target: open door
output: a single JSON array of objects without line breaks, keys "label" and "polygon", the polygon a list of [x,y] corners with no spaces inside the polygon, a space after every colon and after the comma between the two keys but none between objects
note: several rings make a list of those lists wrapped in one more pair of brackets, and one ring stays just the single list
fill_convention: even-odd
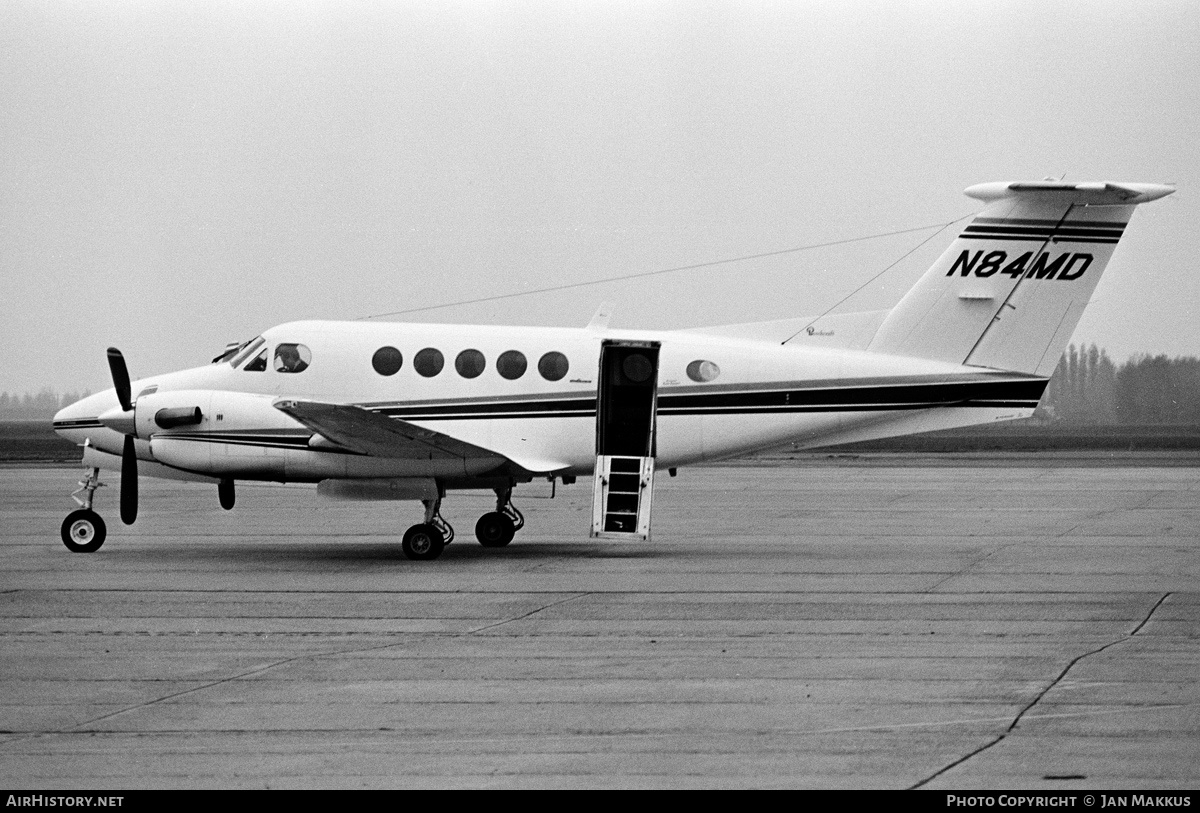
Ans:
[{"label": "open door", "polygon": [[594,482],[592,537],[648,540],[649,536],[655,448],[655,428],[659,343],[606,340],[601,345],[597,410],[597,454]]}]

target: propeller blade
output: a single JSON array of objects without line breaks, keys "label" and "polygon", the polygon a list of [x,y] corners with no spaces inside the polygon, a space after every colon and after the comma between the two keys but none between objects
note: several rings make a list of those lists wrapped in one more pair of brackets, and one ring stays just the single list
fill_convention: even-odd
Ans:
[{"label": "propeller blade", "polygon": [[111,347],[107,349],[108,362],[119,403],[124,411],[132,410],[131,391],[131,383],[127,367],[122,354],[117,348]]},{"label": "propeller blade", "polygon": [[137,460],[133,436],[125,435],[122,459],[120,498],[120,513],[122,521],[128,525],[133,524],[136,519],[138,507],[138,483]]}]

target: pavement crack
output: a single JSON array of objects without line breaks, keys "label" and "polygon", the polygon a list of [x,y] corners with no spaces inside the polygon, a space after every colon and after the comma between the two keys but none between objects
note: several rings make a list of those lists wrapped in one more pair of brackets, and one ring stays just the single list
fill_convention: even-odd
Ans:
[{"label": "pavement crack", "polygon": [[548,609],[591,595],[593,593],[580,593],[575,595],[569,596],[553,602],[548,603],[522,614],[510,618],[497,621],[469,631],[465,634],[472,635],[496,628],[500,626],[529,618]]},{"label": "pavement crack", "polygon": [[248,671],[216,680],[139,703],[65,727],[53,730],[28,731],[25,736],[3,741],[5,745],[25,739],[50,734],[61,734],[80,731],[84,728],[120,715],[152,706],[173,699],[261,673],[287,663],[300,659],[307,656],[296,656],[265,665]]},{"label": "pavement crack", "polygon": [[81,731],[100,722],[211,688],[258,675],[279,667],[299,661],[325,658],[371,651],[399,646],[397,642],[388,643],[374,646],[303,654],[281,659],[252,669],[186,689],[174,692],[77,723],[74,725],[52,730],[44,730],[25,732],[24,736],[18,736],[0,741],[0,744],[7,745],[27,739],[50,734],[62,734]]},{"label": "pavement crack", "polygon": [[[407,643],[392,641],[381,645],[303,654],[281,659],[252,669],[145,701],[59,729],[27,732],[23,735],[0,740],[0,744],[7,745],[32,737],[80,731],[105,720],[229,683],[255,676],[284,665],[304,660],[312,660],[391,648]],[[539,606],[527,612],[462,633],[466,635],[477,634],[507,624],[526,619],[553,607],[588,596],[593,593],[578,593]]]},{"label": "pavement crack", "polygon": [[1131,638],[1135,635],[1146,625],[1157,610],[1173,593],[1169,592],[1163,595],[1145,617],[1124,640]]},{"label": "pavement crack", "polygon": [[967,761],[1000,743],[1017,728],[1021,721],[1048,693],[1062,682],[1073,667],[1087,658],[1100,653],[1112,647],[1130,640],[1142,630],[1156,612],[1173,593],[1167,592],[1159,598],[1133,630],[1104,645],[1079,655],[1070,661],[1052,681],[1012,719],[1005,731],[977,749],[950,763],[907,789],[918,789]]},{"label": "pavement crack", "polygon": [[975,568],[997,553],[1010,546],[1005,543],[994,548],[975,560],[956,571],[947,575],[931,586],[924,591],[926,593],[934,593],[943,585]]},{"label": "pavement crack", "polygon": [[311,656],[296,656],[277,661],[245,672],[223,678],[198,686],[172,693],[122,709],[80,723],[66,730],[76,730],[129,712],[134,711],[183,696],[256,675],[282,665]]}]

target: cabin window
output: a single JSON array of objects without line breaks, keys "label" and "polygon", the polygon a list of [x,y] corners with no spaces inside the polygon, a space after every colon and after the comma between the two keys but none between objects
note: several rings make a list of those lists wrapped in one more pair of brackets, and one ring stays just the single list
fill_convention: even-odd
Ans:
[{"label": "cabin window", "polygon": [[243,371],[261,372],[266,370],[268,357],[268,350],[265,348],[248,363],[243,367]]},{"label": "cabin window", "polygon": [[439,374],[443,368],[444,364],[444,356],[439,350],[432,348],[424,348],[416,354],[413,360],[413,367],[418,373],[424,377],[433,377]]},{"label": "cabin window", "polygon": [[484,371],[486,364],[484,355],[479,351],[475,349],[468,349],[461,352],[457,357],[455,361],[455,367],[457,371],[462,377],[470,379],[477,377]]},{"label": "cabin window", "polygon": [[515,380],[520,378],[525,374],[528,365],[526,358],[521,352],[514,350],[509,350],[499,356],[496,363],[497,370],[502,377],[509,380]]},{"label": "cabin window", "polygon": [[383,376],[392,376],[402,368],[403,357],[400,351],[393,347],[385,346],[378,349],[372,357],[372,366],[377,373]]},{"label": "cabin window", "polygon": [[709,382],[717,378],[720,373],[720,369],[718,365],[713,362],[706,360],[696,360],[687,365],[686,371],[687,375],[691,380],[701,383]]},{"label": "cabin window", "polygon": [[279,345],[275,348],[273,367],[276,372],[285,373],[300,373],[307,369],[311,361],[311,352],[304,344],[285,343]]},{"label": "cabin window", "polygon": [[569,368],[568,358],[560,352],[552,351],[543,355],[538,362],[538,369],[543,378],[550,381],[558,381],[565,377]]}]

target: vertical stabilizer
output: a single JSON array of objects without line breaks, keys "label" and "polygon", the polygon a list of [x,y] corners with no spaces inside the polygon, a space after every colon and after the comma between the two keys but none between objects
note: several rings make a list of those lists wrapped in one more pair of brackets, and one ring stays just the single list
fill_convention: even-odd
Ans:
[{"label": "vertical stabilizer", "polygon": [[1173,193],[1173,188],[1156,184],[1043,182],[993,183],[970,187],[965,194],[989,202],[986,208],[970,222],[956,240],[887,316],[867,349],[873,351],[1050,376],[1137,205]]}]

